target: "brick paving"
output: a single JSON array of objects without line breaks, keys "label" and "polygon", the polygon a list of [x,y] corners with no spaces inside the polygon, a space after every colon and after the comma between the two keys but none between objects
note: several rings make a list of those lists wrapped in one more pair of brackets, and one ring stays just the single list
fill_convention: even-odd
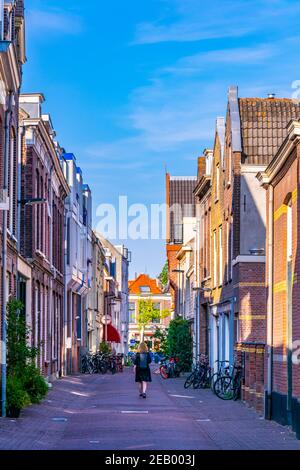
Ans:
[{"label": "brick paving", "polygon": [[281,450],[295,449],[300,450],[300,442],[290,430],[273,422],[266,421],[240,402],[224,402],[213,395],[210,390],[184,390],[183,386],[184,378],[165,381],[155,374],[146,401],[138,397],[131,368],[122,374],[115,375],[73,376],[57,381],[41,405],[34,405],[23,411],[19,420],[0,419],[0,449],[13,450],[69,450],[73,449],[88,450],[173,450],[177,449],[184,450],[252,449]]}]

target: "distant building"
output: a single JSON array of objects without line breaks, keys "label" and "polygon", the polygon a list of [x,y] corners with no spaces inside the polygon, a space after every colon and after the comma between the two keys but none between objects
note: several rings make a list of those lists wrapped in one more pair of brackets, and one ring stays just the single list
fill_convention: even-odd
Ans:
[{"label": "distant building", "polygon": [[87,295],[91,287],[92,273],[92,259],[93,255],[92,244],[92,229],[91,192],[88,186],[84,184],[81,170],[77,165],[75,156],[71,153],[65,153],[61,155],[61,164],[67,181],[70,188],[70,192],[65,202],[65,224],[66,228],[65,233],[65,280],[66,288],[64,328],[64,365],[65,373],[77,373],[80,369],[80,359],[81,353],[87,351],[88,347],[88,327],[87,323],[88,313],[88,304]]},{"label": "distant building", "polygon": [[124,245],[115,246],[99,234],[97,236],[105,249],[106,263],[108,271],[105,280],[105,301],[106,313],[109,317],[110,325],[108,329],[104,324],[103,333],[103,340],[106,340],[112,344],[117,353],[126,354],[128,349],[128,326],[129,322],[128,295],[128,280],[129,264],[131,260],[131,254]]},{"label": "distant building", "polygon": [[178,271],[178,264],[177,255],[186,240],[193,238],[193,229],[196,214],[195,209],[195,200],[193,192],[197,182],[197,176],[170,176],[167,172],[166,177],[166,200],[167,208],[166,221],[167,225],[166,230],[166,247],[168,264],[169,278],[169,290],[172,295],[173,302],[171,308],[175,311],[176,315],[182,315],[182,292],[183,284],[182,273]]},{"label": "distant building", "polygon": [[87,343],[89,352],[95,353],[99,350],[99,346],[102,340],[102,326],[101,319],[103,318],[105,309],[104,302],[104,289],[106,269],[106,265],[105,250],[101,242],[93,231],[92,237],[93,249],[93,260],[92,265],[93,271],[91,288],[88,294],[88,307],[87,328],[88,338]]},{"label": "distant building", "polygon": [[[156,308],[161,312],[168,309],[171,313],[172,301],[172,297],[170,293],[165,293],[163,288],[158,279],[154,279],[145,274],[140,274],[136,279],[129,281],[129,346],[133,346],[141,341],[141,332],[138,325],[139,302],[143,300],[151,300]],[[162,320],[156,320],[148,324],[145,329],[145,340],[149,343],[151,347],[154,347],[154,340],[153,336],[157,328],[166,329],[170,322],[171,318],[171,314]]]}]

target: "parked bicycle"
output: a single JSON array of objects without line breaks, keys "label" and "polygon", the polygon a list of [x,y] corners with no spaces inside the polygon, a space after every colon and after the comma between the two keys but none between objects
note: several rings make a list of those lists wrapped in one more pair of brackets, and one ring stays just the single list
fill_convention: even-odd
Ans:
[{"label": "parked bicycle", "polygon": [[94,374],[98,373],[105,374],[109,371],[113,374],[119,372],[123,372],[123,354],[111,355],[104,354],[98,353],[92,355],[87,353],[81,357],[81,372],[84,374]]},{"label": "parked bicycle", "polygon": [[216,360],[214,370],[216,370],[212,376],[211,381],[211,388],[214,393],[214,387],[216,382],[219,378],[223,376],[227,376],[231,375],[230,366],[230,362],[226,360]]},{"label": "parked bicycle", "polygon": [[180,376],[181,371],[181,367],[180,367],[178,358],[163,358],[161,361],[160,370],[160,374],[163,379],[174,378],[176,378]]},{"label": "parked bicycle", "polygon": [[235,363],[232,370],[232,374],[225,374],[220,376],[216,381],[214,385],[214,391],[217,396],[221,399],[226,400],[236,400],[240,398],[242,378],[242,367],[239,363]]},{"label": "parked bicycle", "polygon": [[200,367],[200,362],[197,362],[193,368],[192,372],[190,374],[187,378],[184,384],[184,388],[186,389],[192,386],[197,375],[198,375]]}]

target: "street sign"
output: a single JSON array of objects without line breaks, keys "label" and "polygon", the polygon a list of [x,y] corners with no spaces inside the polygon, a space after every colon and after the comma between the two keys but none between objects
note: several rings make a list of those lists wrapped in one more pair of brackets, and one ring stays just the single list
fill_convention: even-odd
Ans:
[{"label": "street sign", "polygon": [[130,341],[131,342],[129,343],[134,345],[136,342],[136,340],[135,339],[131,339]]}]

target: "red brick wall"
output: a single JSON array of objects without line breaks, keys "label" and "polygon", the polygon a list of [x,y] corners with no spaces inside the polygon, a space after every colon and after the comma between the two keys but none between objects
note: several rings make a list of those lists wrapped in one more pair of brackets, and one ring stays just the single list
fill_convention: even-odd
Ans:
[{"label": "red brick wall", "polygon": [[[292,268],[294,275],[294,281],[292,289],[292,325],[293,335],[292,340],[296,342],[300,340],[300,289],[298,277],[300,266],[300,256],[298,248],[299,226],[299,217],[298,194],[297,190],[299,185],[299,166],[300,150],[298,146],[297,153],[294,151],[286,161],[284,167],[274,181],[274,243],[273,268],[274,278],[273,301],[273,391],[286,395],[287,391],[287,317],[287,232],[287,222],[286,203],[289,197],[292,196],[292,217],[293,221],[292,244]],[[292,368],[293,378],[293,396],[300,398],[300,374],[299,365],[293,364]],[[268,190],[268,198],[271,197]]]},{"label": "red brick wall", "polygon": [[178,268],[178,261],[176,257],[177,254],[181,248],[181,245],[167,245],[167,250],[168,270],[171,288],[170,293],[171,291],[173,301],[173,305],[176,311],[177,305],[178,287],[178,273],[174,273],[173,270]]}]

